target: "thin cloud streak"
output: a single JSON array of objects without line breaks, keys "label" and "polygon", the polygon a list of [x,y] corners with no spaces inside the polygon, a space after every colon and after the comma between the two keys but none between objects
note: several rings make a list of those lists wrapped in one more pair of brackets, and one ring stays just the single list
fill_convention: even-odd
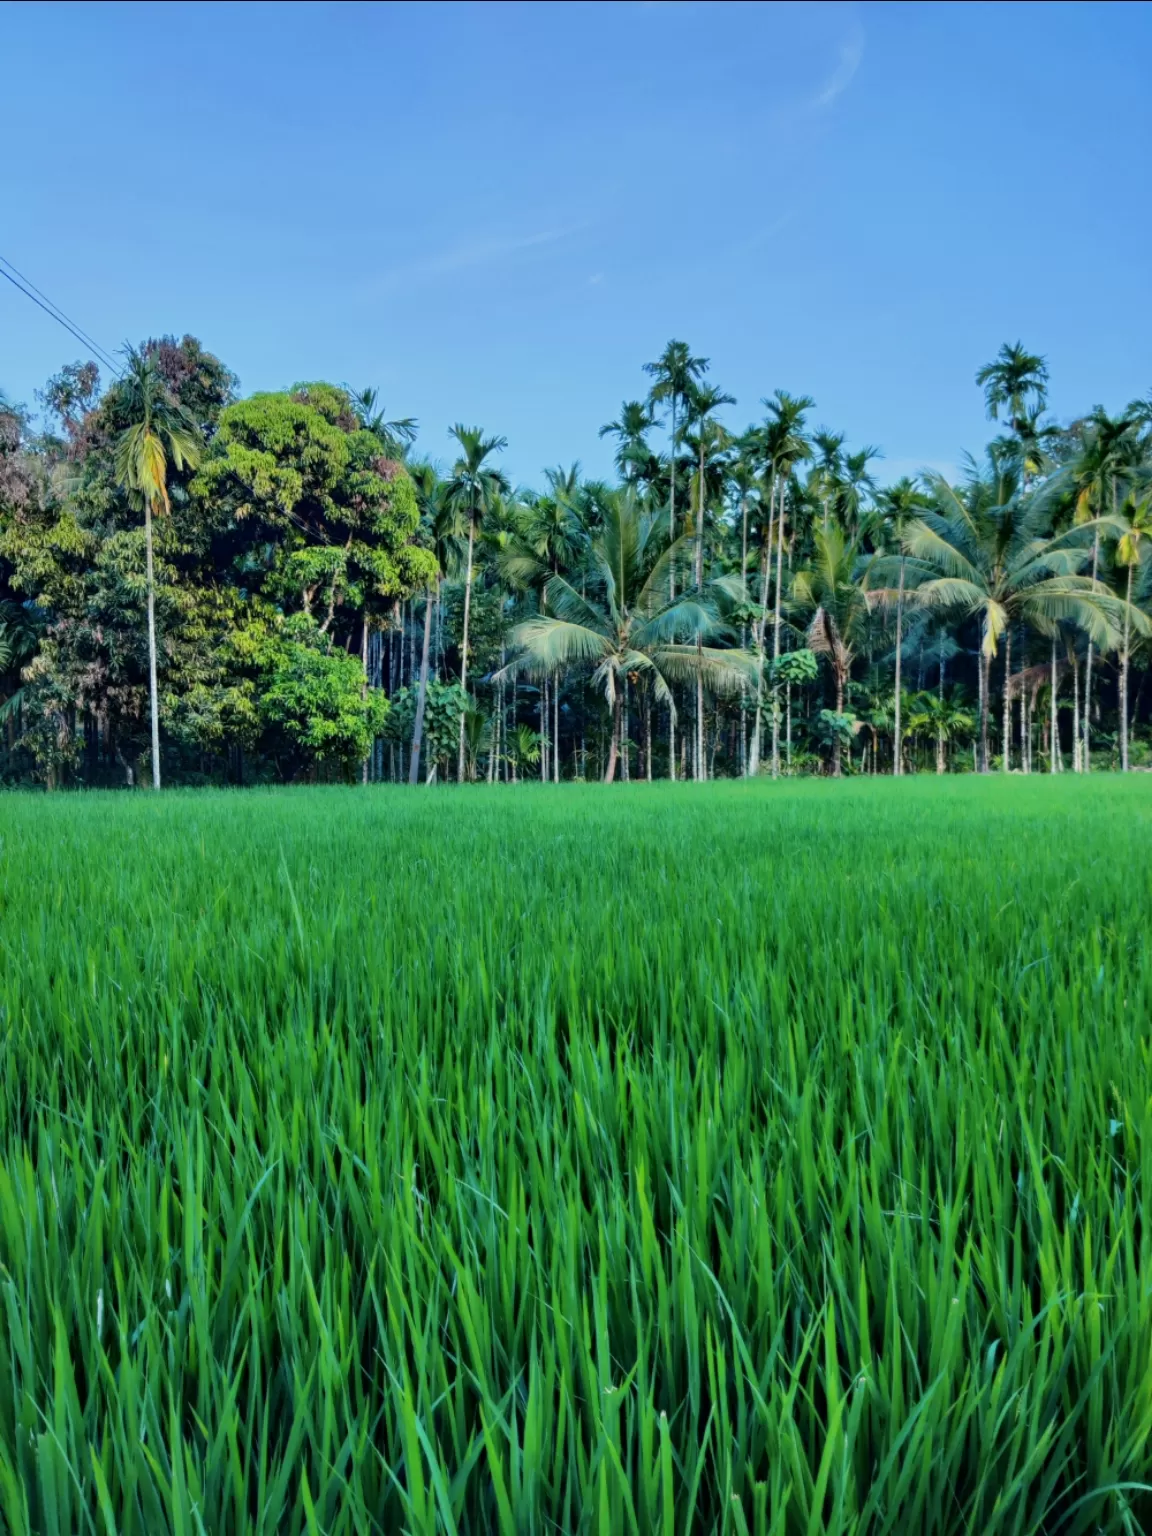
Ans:
[{"label": "thin cloud streak", "polygon": [[848,88],[862,63],[864,49],[864,36],[862,30],[858,29],[841,45],[838,65],[814,99],[812,105],[817,108],[829,107]]},{"label": "thin cloud streak", "polygon": [[583,224],[575,224],[516,236],[495,236],[474,239],[414,261],[396,266],[377,275],[367,286],[372,292],[387,291],[405,282],[417,282],[479,267],[497,264],[506,258],[564,240],[587,226]]}]

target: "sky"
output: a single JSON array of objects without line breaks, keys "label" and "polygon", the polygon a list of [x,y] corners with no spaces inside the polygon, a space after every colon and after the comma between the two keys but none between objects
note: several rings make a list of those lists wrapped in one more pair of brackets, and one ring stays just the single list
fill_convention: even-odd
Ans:
[{"label": "sky", "polygon": [[[973,375],[1003,342],[1020,340],[1049,359],[1052,413],[1065,421],[1099,402],[1113,410],[1152,387],[1152,12],[1149,4],[649,4],[4,4],[0,25],[0,252],[108,350],[160,333],[192,333],[236,370],[245,393],[317,378],[377,387],[390,413],[419,419],[418,451],[447,462],[455,421],[507,436],[505,468],[519,484],[540,484],[544,467],[579,460],[587,473],[608,473],[612,448],[597,432],[648,385],[642,368],[674,336],[711,361],[710,378],[738,400],[725,417],[735,431],[764,416],[760,400],[779,387],[816,398],[811,420],[883,450],[882,481],[931,465],[948,471],[991,436]],[[0,389],[29,405],[45,379],[84,349],[9,284],[0,281]]]}]

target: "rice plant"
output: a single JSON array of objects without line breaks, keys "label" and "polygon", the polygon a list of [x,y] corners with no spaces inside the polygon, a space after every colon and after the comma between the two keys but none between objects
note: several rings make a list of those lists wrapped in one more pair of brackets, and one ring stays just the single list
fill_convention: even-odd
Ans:
[{"label": "rice plant", "polygon": [[1051,779],[529,788],[413,793],[390,789],[21,798],[0,801],[0,1515],[11,1535],[410,1532],[784,1533],[1136,1532],[1152,1524],[1152,1237],[1146,1203],[1152,1153],[1152,963],[1145,944],[1152,901],[1152,797],[1143,781]]}]

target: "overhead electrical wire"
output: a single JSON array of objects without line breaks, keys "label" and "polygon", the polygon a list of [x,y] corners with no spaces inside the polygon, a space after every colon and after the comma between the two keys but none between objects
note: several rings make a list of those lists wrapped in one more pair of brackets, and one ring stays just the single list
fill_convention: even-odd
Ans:
[{"label": "overhead electrical wire", "polygon": [[0,255],[0,274],[42,310],[66,329],[84,346],[92,351],[98,360],[118,377],[122,374],[122,366],[75,322],[4,257]]}]

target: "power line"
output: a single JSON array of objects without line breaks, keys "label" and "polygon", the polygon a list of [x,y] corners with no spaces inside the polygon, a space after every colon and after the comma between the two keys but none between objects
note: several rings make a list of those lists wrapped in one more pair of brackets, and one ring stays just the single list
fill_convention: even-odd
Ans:
[{"label": "power line", "polygon": [[84,346],[96,354],[97,358],[118,377],[122,370],[109,354],[62,311],[11,263],[0,255],[0,274],[41,309],[65,328]]},{"label": "power line", "polygon": [[73,327],[75,332],[91,348],[99,354],[113,367],[112,360],[107,352],[73,320],[25,275],[6,258],[0,255],[0,268],[6,267],[23,284],[48,305],[52,312],[64,322]]}]

